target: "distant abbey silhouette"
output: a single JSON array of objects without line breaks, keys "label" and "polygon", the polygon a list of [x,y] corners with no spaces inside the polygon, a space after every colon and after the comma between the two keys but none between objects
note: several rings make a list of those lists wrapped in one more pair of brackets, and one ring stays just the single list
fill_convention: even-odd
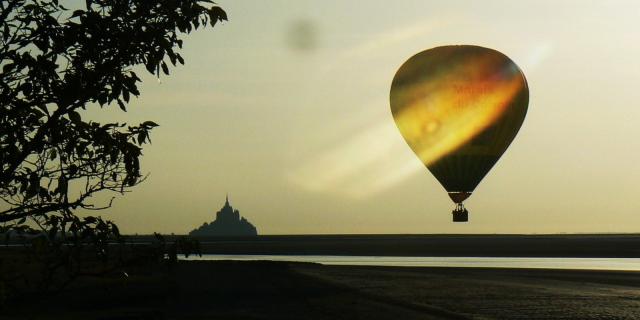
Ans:
[{"label": "distant abbey silhouette", "polygon": [[200,227],[190,232],[189,235],[194,236],[257,236],[257,229],[245,218],[240,216],[238,210],[234,210],[229,203],[228,194],[224,205],[216,214],[216,219],[210,223],[205,223]]}]

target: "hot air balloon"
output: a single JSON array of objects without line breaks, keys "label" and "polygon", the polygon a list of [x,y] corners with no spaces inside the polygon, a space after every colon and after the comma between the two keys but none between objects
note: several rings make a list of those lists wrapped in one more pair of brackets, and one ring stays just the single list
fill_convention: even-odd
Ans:
[{"label": "hot air balloon", "polygon": [[453,222],[468,222],[468,212],[462,202],[467,199],[509,146],[522,125],[527,111],[529,96],[527,82],[522,72],[515,63],[505,55],[495,50],[473,45],[439,46],[420,52],[407,60],[396,73],[391,86],[390,97],[391,110],[397,127],[409,146],[445,189],[456,206],[453,212]]}]

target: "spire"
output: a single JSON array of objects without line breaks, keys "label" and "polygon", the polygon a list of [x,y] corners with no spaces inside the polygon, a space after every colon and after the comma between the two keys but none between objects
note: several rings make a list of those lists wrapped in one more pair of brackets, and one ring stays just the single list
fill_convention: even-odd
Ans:
[{"label": "spire", "polygon": [[230,206],[229,203],[228,196],[228,192],[226,195],[225,206]]}]

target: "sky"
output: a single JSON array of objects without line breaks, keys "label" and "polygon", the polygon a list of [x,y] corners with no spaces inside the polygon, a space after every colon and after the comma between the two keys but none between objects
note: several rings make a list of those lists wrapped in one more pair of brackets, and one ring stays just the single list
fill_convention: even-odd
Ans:
[{"label": "sky", "polygon": [[[640,91],[635,87],[640,79],[640,4],[634,1],[320,1],[217,1],[229,14],[229,22],[185,36],[182,54],[187,63],[165,77],[144,76],[140,97],[132,101],[126,114],[114,108],[88,112],[99,121],[119,120],[135,123],[151,119],[161,125],[152,132],[152,145],[145,147],[141,168],[150,177],[130,193],[116,199],[112,208],[100,214],[118,223],[123,233],[184,233],[213,219],[228,193],[231,204],[256,226],[260,234],[566,233],[640,232],[640,170],[636,170],[640,160]],[[525,72],[530,92],[528,115],[513,143],[465,203],[470,213],[470,223],[451,223],[453,205],[442,187],[405,143],[394,122],[389,105],[389,90],[394,74],[403,62],[418,52],[440,45],[473,44],[498,50],[508,56]]]}]

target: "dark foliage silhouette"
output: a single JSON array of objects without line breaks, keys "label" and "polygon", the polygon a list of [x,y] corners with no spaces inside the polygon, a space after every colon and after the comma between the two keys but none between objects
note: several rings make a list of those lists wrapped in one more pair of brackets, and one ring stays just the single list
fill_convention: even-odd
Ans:
[{"label": "dark foliage silhouette", "polygon": [[[106,240],[120,237],[116,225],[99,217],[78,217],[77,209],[101,210],[110,207],[113,200],[101,202],[94,200],[97,193],[123,194],[144,180],[139,167],[143,144],[150,142],[149,133],[157,124],[150,120],[134,126],[124,123],[100,123],[82,118],[82,112],[89,108],[120,107],[124,112],[131,98],[140,94],[137,85],[141,80],[133,70],[134,66],[142,66],[158,77],[169,74],[170,67],[185,63],[179,52],[183,43],[179,36],[227,19],[226,12],[209,0],[183,0],[161,1],[137,0],[85,0],[82,9],[70,10],[57,1],[9,0],[0,2],[0,221],[3,232],[8,235],[35,233],[50,245],[60,242],[88,242],[97,246],[99,255],[106,256]],[[71,0],[70,5],[79,5]]]}]

